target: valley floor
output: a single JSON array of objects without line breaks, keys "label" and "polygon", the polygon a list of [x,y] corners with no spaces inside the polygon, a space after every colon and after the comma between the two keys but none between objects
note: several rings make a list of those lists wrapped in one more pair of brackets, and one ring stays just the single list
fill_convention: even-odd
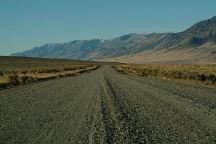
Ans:
[{"label": "valley floor", "polygon": [[83,74],[77,77],[69,77],[31,84],[0,91],[0,143],[32,143],[30,144],[39,143],[85,143],[109,143],[203,143],[216,143],[216,89],[199,86],[194,86],[187,84],[182,84],[172,81],[161,80],[121,74],[117,72],[109,66],[106,65],[93,72]]}]

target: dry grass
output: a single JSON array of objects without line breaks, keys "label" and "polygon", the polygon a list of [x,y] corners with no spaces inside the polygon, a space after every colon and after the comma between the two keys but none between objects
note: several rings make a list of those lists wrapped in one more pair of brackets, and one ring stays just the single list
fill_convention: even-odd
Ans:
[{"label": "dry grass", "polygon": [[202,82],[208,84],[216,84],[216,65],[177,65],[173,64],[168,65],[150,64],[134,65],[136,64],[118,64],[120,65],[115,65],[114,68],[118,71],[125,73],[132,74],[134,74],[147,77],[157,77],[165,79],[179,79],[184,80],[197,81]]},{"label": "dry grass", "polygon": [[77,75],[86,71],[89,71],[97,68],[99,65],[94,63],[74,61],[70,60],[59,60],[41,59],[27,59],[29,60],[18,58],[17,60],[14,58],[4,58],[0,59],[0,86],[7,85],[14,85],[30,83],[36,81],[44,80],[62,77],[68,76],[72,76]]}]

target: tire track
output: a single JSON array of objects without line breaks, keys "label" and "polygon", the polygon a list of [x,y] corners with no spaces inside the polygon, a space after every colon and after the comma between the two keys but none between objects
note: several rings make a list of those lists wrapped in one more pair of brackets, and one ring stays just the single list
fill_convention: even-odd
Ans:
[{"label": "tire track", "polygon": [[130,102],[126,101],[125,99],[126,95],[120,91],[119,92],[118,86],[113,83],[109,77],[105,77],[105,80],[109,90],[112,94],[110,95],[115,107],[119,113],[118,118],[119,119],[123,122],[123,126],[127,129],[128,134],[126,135],[131,139],[128,139],[128,143],[156,143],[161,140],[160,139],[159,137],[155,138],[154,135],[150,132],[148,127],[146,127],[150,122],[150,118],[149,120],[146,116],[144,120],[141,120],[136,110],[136,107],[131,105]]},{"label": "tire track", "polygon": [[112,97],[113,93],[110,92],[108,88],[108,85],[105,83],[102,84],[101,95],[101,110],[104,126],[105,124],[106,138],[105,142],[109,144],[116,143],[126,143],[128,142],[127,137],[127,131],[123,125],[122,121],[119,119],[119,115],[120,113],[114,104]]}]

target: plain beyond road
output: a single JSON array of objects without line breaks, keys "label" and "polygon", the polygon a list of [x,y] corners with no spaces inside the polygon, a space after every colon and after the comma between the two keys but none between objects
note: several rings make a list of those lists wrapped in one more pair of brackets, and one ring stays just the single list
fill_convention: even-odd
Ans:
[{"label": "plain beyond road", "polygon": [[0,143],[5,144],[20,143],[25,144],[30,144],[38,143],[42,144],[53,143],[59,144],[60,143],[88,143],[92,144],[97,143],[177,143],[216,143],[216,89],[186,84],[181,84],[174,81],[161,80],[127,75],[116,72],[110,65],[105,65],[97,70],[90,73],[86,73],[76,77],[70,77],[51,80],[43,82],[20,86],[5,90],[0,91]]}]

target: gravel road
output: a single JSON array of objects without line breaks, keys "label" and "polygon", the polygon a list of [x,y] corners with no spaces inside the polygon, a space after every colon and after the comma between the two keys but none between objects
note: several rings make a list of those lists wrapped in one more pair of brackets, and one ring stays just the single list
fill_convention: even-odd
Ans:
[{"label": "gravel road", "polygon": [[92,144],[101,143],[107,144],[116,143],[124,144],[129,143],[197,143],[216,143],[216,89],[186,84],[182,84],[172,81],[147,78],[122,74],[117,72],[109,66],[106,65],[95,71],[90,73],[86,73],[76,77],[63,78],[21,86],[5,90],[0,91],[0,144],[11,144],[16,143],[25,144],[43,144],[54,143],[58,144],[69,143],[88,143]]}]

